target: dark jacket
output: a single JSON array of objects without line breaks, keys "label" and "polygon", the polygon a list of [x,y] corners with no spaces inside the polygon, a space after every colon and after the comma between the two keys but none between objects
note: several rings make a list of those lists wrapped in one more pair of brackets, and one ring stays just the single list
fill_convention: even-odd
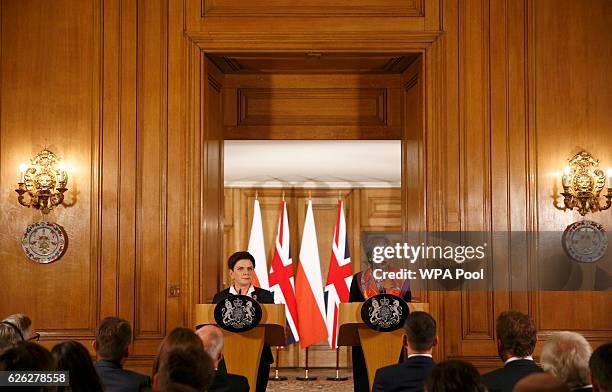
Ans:
[{"label": "dark jacket", "polygon": [[[258,287],[254,287],[253,296],[252,296],[257,302],[265,304],[270,304],[274,303],[274,297],[273,293],[267,290]],[[213,303],[218,303],[231,295],[229,291],[231,289],[227,288],[215,294],[213,298]]]},{"label": "dark jacket", "polygon": [[508,363],[502,368],[489,372],[482,376],[481,380],[488,388],[488,392],[511,392],[517,382],[528,375],[533,373],[544,372],[534,361],[527,359],[520,359]]},{"label": "dark jacket", "polygon": [[[262,288],[254,287],[253,295],[252,296],[257,302],[265,304],[274,304],[274,294],[271,292]],[[264,346],[262,351],[261,362],[264,364],[269,364],[273,363],[273,358],[271,350],[269,346]],[[230,296],[229,288],[227,288],[215,294],[213,298],[213,303],[218,303]]]},{"label": "dark jacket", "polygon": [[137,392],[143,390],[150,390],[151,386],[151,380],[149,376],[123,369],[122,365],[112,361],[104,360],[100,360],[95,363],[95,367],[103,386],[105,392]]},{"label": "dark jacket", "polygon": [[408,358],[406,362],[381,368],[376,371],[372,392],[389,392],[398,391],[412,392],[423,391],[425,379],[435,364],[432,358],[425,356],[416,356]]},{"label": "dark jacket", "polygon": [[223,371],[216,371],[214,379],[212,384],[208,389],[209,392],[249,392],[249,388],[248,379],[244,376],[232,374],[228,374]]}]

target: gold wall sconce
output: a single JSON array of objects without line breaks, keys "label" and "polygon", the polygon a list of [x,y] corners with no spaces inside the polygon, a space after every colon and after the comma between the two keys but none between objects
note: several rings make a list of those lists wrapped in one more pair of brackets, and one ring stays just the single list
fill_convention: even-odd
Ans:
[{"label": "gold wall sconce", "polygon": [[[562,177],[563,195],[563,206],[559,206],[555,200],[554,205],[557,209],[565,211],[575,209],[583,216],[590,212],[592,213],[609,209],[612,204],[612,169],[608,169],[606,175],[598,166],[599,160],[594,159],[587,151],[582,151],[569,160],[569,165],[565,168]],[[600,195],[605,186],[607,180],[607,194],[603,196],[608,200],[602,205],[600,202]]]},{"label": "gold wall sconce", "polygon": [[[19,195],[18,200],[21,205],[28,207],[32,207],[40,210],[45,214],[49,213],[54,207],[62,203],[64,199],[68,177],[63,164],[51,151],[45,149],[29,161],[30,165],[24,164],[20,164],[20,179],[18,186],[15,190]],[[26,202],[25,193],[29,196]]]}]

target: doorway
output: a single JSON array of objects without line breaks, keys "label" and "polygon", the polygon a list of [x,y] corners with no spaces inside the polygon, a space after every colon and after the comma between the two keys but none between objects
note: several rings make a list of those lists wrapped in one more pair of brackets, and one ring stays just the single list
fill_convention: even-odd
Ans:
[{"label": "doorway", "polygon": [[[381,230],[420,230],[425,228],[424,100],[422,77],[424,71],[421,53],[232,53],[207,53],[194,63],[192,72],[200,74],[199,89],[194,89],[192,103],[196,108],[193,119],[194,164],[201,169],[196,175],[196,184],[202,191],[199,202],[201,229],[199,238],[198,281],[198,302],[209,302],[213,294],[227,283],[225,260],[227,254],[247,246],[244,232],[230,236],[228,232],[238,219],[233,213],[234,209],[241,211],[242,226],[250,226],[247,205],[251,204],[257,189],[227,190],[223,184],[224,141],[319,140],[345,140],[349,141],[396,140],[401,143],[401,183],[397,191],[383,190],[356,197],[351,189],[340,190],[340,198],[351,198],[352,214],[363,213],[365,226]],[[308,189],[293,187],[283,191],[296,200],[295,222],[303,222],[304,202],[313,192],[323,207],[338,199],[338,189]],[[322,344],[319,359],[311,357],[311,367],[334,367],[335,355]],[[281,358],[281,366],[304,366],[304,360],[299,350],[294,349]],[[357,260],[359,234],[364,225],[352,226],[348,215],[349,229],[353,234],[353,254]],[[282,189],[265,190],[264,197],[281,199]],[[415,292],[412,297],[427,302],[427,292]],[[345,351],[340,365],[348,366],[348,356]],[[360,265],[353,260],[353,272],[360,271]],[[292,241],[298,249],[299,236],[294,236]],[[297,259],[297,252],[293,252],[294,266]]]}]

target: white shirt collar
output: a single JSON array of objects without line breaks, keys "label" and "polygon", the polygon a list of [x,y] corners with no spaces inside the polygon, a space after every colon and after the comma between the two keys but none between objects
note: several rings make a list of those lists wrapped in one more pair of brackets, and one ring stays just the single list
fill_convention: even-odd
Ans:
[{"label": "white shirt collar", "polygon": [[409,358],[417,356],[423,356],[431,358],[433,358],[431,354],[411,354],[406,358]]},{"label": "white shirt collar", "polygon": [[[251,284],[249,288],[247,291],[246,295],[252,297],[252,293],[254,292],[254,286],[252,285]],[[229,289],[229,293],[233,295],[237,295],[238,293],[232,284]]]},{"label": "white shirt collar", "polygon": [[529,360],[533,361],[533,360],[532,356],[520,357],[515,357],[513,356],[504,362],[504,366],[505,365],[511,362],[518,360]]}]

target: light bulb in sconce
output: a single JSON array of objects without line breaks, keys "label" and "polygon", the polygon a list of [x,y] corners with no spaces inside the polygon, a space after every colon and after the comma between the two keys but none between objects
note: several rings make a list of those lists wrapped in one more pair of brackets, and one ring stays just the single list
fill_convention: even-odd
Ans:
[{"label": "light bulb in sconce", "polygon": [[612,168],[608,168],[607,171],[607,187],[608,189],[612,189]]},{"label": "light bulb in sconce", "polygon": [[19,167],[20,175],[20,183],[24,183],[25,179],[25,173],[28,167],[28,165],[24,163],[21,163]]},{"label": "light bulb in sconce", "polygon": [[570,183],[570,178],[571,168],[568,166],[566,166],[563,171],[562,179],[562,183],[563,187],[569,187]]},{"label": "light bulb in sconce", "polygon": [[59,182],[63,182],[64,181],[66,176],[65,171],[66,167],[64,162],[60,162],[58,165],[59,175]]}]

